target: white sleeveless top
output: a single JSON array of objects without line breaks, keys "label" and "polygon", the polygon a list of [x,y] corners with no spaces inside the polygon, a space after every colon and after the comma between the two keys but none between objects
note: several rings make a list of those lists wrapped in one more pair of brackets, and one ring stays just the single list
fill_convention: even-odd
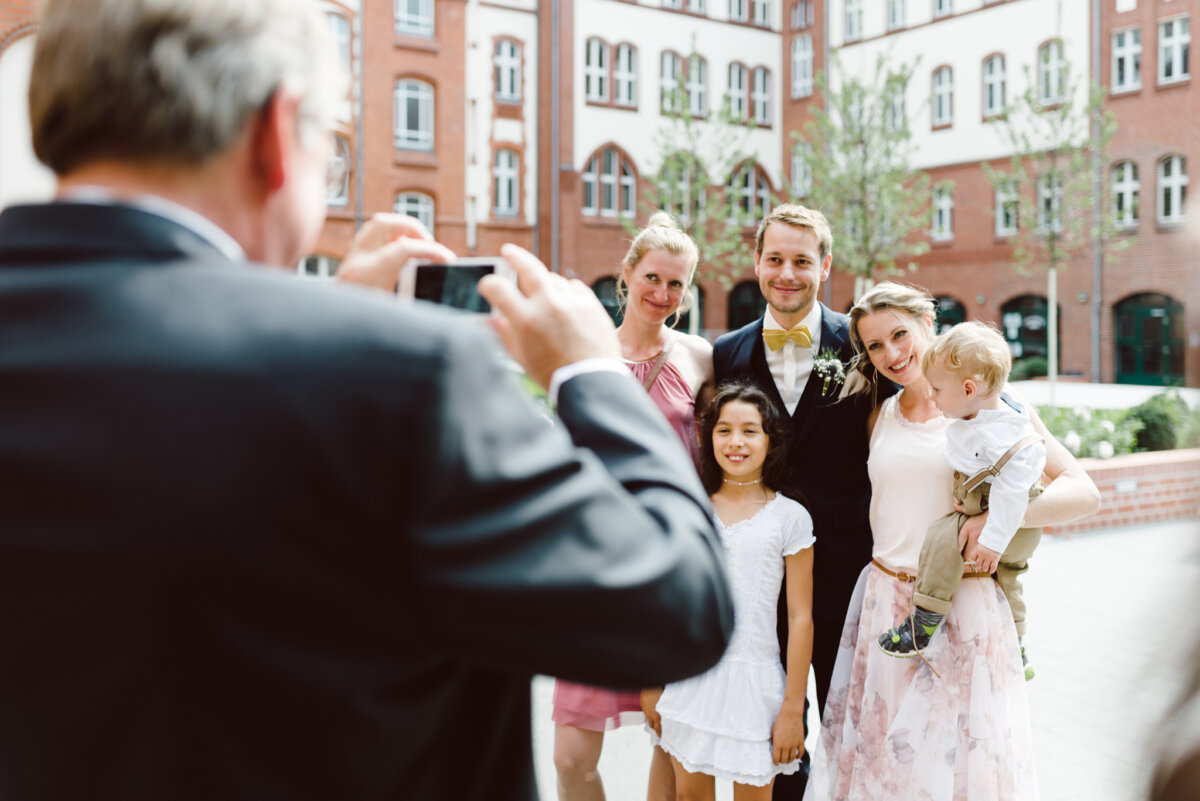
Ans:
[{"label": "white sleeveless top", "polygon": [[923,423],[914,423],[903,417],[898,404],[898,394],[885,400],[881,407],[871,436],[868,469],[872,490],[870,521],[873,537],[873,557],[889,568],[915,574],[924,537],[930,523],[953,510],[952,482],[954,473],[945,460],[947,417],[937,417]]}]

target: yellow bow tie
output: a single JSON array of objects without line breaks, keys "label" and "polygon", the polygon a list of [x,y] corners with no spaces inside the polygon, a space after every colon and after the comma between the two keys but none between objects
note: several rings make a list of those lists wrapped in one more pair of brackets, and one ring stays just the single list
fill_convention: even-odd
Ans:
[{"label": "yellow bow tie", "polygon": [[776,351],[783,347],[786,342],[790,340],[802,346],[812,347],[812,337],[810,331],[805,325],[801,324],[786,331],[779,329],[764,329],[762,333],[765,343],[772,351]]}]

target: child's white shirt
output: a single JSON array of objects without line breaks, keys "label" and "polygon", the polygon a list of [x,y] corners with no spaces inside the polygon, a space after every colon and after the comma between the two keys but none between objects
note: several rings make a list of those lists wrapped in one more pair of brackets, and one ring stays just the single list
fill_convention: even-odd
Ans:
[{"label": "child's white shirt", "polygon": [[[1001,393],[1001,409],[980,411],[970,420],[956,419],[947,426],[945,458],[953,469],[970,476],[995,463],[1018,441],[1034,432],[1028,414],[1022,405],[1006,394]],[[988,503],[989,515],[979,540],[980,545],[1002,554],[1018,529],[1027,509],[1030,489],[1041,477],[1046,462],[1046,450],[1043,442],[1036,442],[1022,449],[1009,460],[997,476],[991,476],[984,480],[992,484]]]}]

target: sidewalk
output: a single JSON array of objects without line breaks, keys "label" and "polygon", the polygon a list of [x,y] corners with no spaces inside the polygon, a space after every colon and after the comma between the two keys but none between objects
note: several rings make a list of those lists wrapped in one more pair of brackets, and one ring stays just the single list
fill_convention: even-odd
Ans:
[{"label": "sidewalk", "polygon": [[[1031,620],[1026,640],[1039,675],[1028,685],[1042,801],[1138,801],[1144,799],[1153,764],[1154,731],[1163,714],[1181,693],[1184,665],[1190,665],[1200,632],[1200,524],[1193,520],[1046,539],[1038,550],[1025,582]],[[626,727],[606,735],[600,768],[609,801],[640,801],[644,799],[649,760],[647,739],[640,727]],[[552,726],[549,719],[553,680],[538,676],[533,685],[534,759],[542,801],[556,800]],[[729,787],[718,784],[718,801],[731,799]]]}]

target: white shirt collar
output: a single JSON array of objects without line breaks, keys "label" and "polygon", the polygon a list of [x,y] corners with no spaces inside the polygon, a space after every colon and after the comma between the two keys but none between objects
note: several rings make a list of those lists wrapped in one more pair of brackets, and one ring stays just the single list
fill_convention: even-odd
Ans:
[{"label": "white shirt collar", "polygon": [[159,196],[148,194],[121,196],[106,187],[97,185],[80,185],[59,194],[59,200],[96,205],[125,205],[169,220],[187,229],[214,247],[233,262],[244,262],[247,256],[241,246],[226,232],[206,217],[184,206]]},{"label": "white shirt collar", "polygon": [[[820,345],[821,325],[821,303],[814,301],[812,309],[800,323],[807,327],[812,338],[814,352],[818,350]],[[787,330],[777,321],[773,315],[772,309],[768,306],[765,311],[763,325],[764,330]]]}]

